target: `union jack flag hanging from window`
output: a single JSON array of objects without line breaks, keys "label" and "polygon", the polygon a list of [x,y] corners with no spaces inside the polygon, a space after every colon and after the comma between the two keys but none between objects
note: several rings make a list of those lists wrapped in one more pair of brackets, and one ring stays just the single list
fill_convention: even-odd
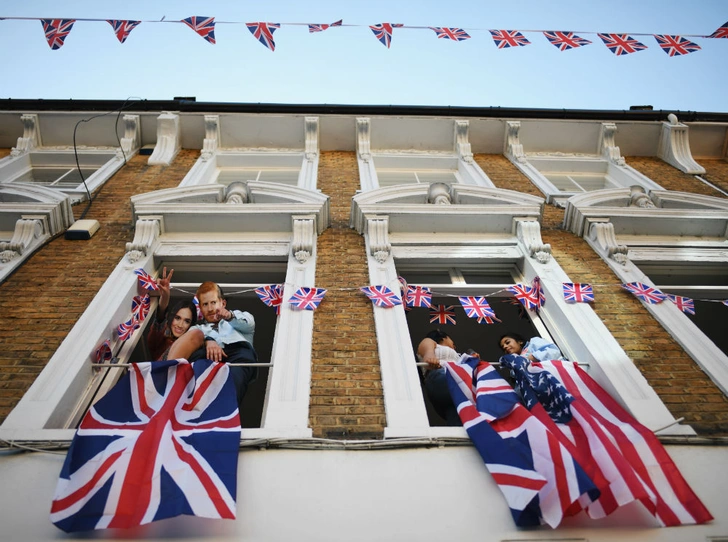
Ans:
[{"label": "union jack flag hanging from window", "polygon": [[376,306],[390,308],[402,304],[401,300],[397,295],[384,285],[370,285],[372,286],[362,287],[360,289]]},{"label": "union jack flag hanging from window", "polygon": [[436,323],[440,325],[456,325],[454,306],[442,305],[434,305],[430,307],[430,323]]},{"label": "union jack flag hanging from window", "polygon": [[643,301],[649,304],[657,304],[665,300],[667,296],[659,290],[639,282],[632,282],[630,283],[622,284],[622,287]]},{"label": "union jack flag hanging from window", "polygon": [[191,366],[185,359],[132,364],[127,375],[88,411],[77,431],[61,472],[51,510],[51,521],[66,532],[108,528],[129,528],[184,514],[210,518],[234,519],[236,515],[236,487],[240,432],[239,418],[234,388],[227,365],[200,359]]},{"label": "union jack flag hanging from window", "polygon": [[[495,314],[485,297],[461,296],[459,300],[467,316],[471,318],[477,318],[479,322],[484,319],[493,319],[495,318]],[[492,320],[487,323],[493,323]]]},{"label": "union jack flag hanging from window", "polygon": [[123,20],[106,20],[111,25],[116,36],[120,43],[124,43],[128,37],[130,33],[135,27],[141,23],[141,21]]},{"label": "union jack flag hanging from window", "polygon": [[645,45],[626,34],[605,34],[599,33],[598,35],[602,40],[608,49],[616,55],[620,56],[636,52],[647,49]]},{"label": "union jack flag hanging from window", "polygon": [[327,291],[324,289],[312,287],[301,287],[295,292],[289,300],[289,303],[293,306],[299,309],[311,310],[315,310],[323,299]]},{"label": "union jack flag hanging from window", "polygon": [[695,310],[694,303],[693,299],[686,297],[671,294],[667,294],[667,297],[682,311],[688,314],[695,315]]},{"label": "union jack flag hanging from window", "polygon": [[138,268],[133,272],[138,276],[138,280],[141,287],[147,290],[159,290],[159,287],[156,282],[154,278],[150,275],[142,268]]},{"label": "union jack flag hanging from window", "polygon": [[388,48],[390,48],[391,42],[393,35],[393,28],[397,28],[405,26],[403,24],[385,23],[374,25],[370,25],[369,27],[372,31],[377,39],[384,45]]},{"label": "union jack flag hanging from window", "polygon": [[324,31],[331,27],[342,26],[343,20],[339,20],[330,24],[308,24],[309,33],[323,32]]},{"label": "union jack flag hanging from window", "polygon": [[540,306],[538,294],[532,287],[522,284],[517,284],[507,288],[508,291],[512,293],[517,300],[527,309],[534,310],[538,309]]},{"label": "union jack flag hanging from window", "polygon": [[273,37],[273,33],[280,28],[280,23],[256,22],[245,23],[251,33],[259,42],[272,51],[275,51],[275,43]]},{"label": "union jack flag hanging from window", "polygon": [[406,306],[413,308],[421,307],[424,308],[431,308],[431,291],[428,287],[418,286],[408,286],[408,289],[406,297]]},{"label": "union jack flag hanging from window", "polygon": [[721,38],[728,39],[728,22],[725,23],[725,24],[720,27],[712,34],[706,37],[711,38]]},{"label": "union jack flag hanging from window", "polygon": [[129,339],[133,335],[134,331],[140,327],[140,324],[132,318],[121,324],[117,328],[117,332],[118,336],[121,341],[125,341]]},{"label": "union jack flag hanging from window", "polygon": [[654,35],[657,42],[664,52],[671,57],[685,55],[702,49],[699,45],[687,39],[677,35]]},{"label": "union jack flag hanging from window", "polygon": [[64,44],[66,38],[70,32],[75,22],[73,19],[41,19],[46,39],[51,49],[54,50],[60,49]]},{"label": "union jack flag hanging from window", "polygon": [[430,27],[430,29],[434,31],[438,39],[447,39],[455,41],[463,41],[472,37],[463,30],[464,29],[459,28],[437,27]]},{"label": "union jack flag hanging from window", "polygon": [[514,47],[525,46],[531,43],[521,32],[512,30],[489,30],[498,49]]},{"label": "union jack flag hanging from window", "polygon": [[95,363],[102,363],[110,361],[113,359],[113,356],[111,348],[110,341],[107,339],[102,342],[102,343],[97,349],[95,353]]},{"label": "union jack flag hanging from window", "polygon": [[215,18],[213,17],[194,16],[181,20],[208,42],[212,44],[216,43],[214,32],[215,26]]},{"label": "union jack flag hanging from window", "polygon": [[550,43],[557,47],[560,51],[564,51],[591,44],[591,41],[580,37],[571,32],[553,31],[542,32]]},{"label": "union jack flag hanging from window", "polygon": [[594,298],[593,290],[591,284],[575,283],[563,283],[563,289],[565,301],[568,303],[593,302]]},{"label": "union jack flag hanging from window", "polygon": [[134,296],[132,299],[132,303],[131,307],[132,313],[132,321],[136,323],[141,323],[145,319],[148,314],[150,307],[150,297],[147,293],[143,296]]},{"label": "union jack flag hanging from window", "polygon": [[255,289],[255,291],[258,296],[267,306],[275,308],[276,315],[280,315],[280,309],[283,298],[283,286],[279,284],[274,284],[272,285],[266,285]]}]

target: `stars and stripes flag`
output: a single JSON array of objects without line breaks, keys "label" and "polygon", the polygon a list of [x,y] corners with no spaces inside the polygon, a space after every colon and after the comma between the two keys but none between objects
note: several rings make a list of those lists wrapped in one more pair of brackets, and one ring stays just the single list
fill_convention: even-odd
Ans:
[{"label": "stars and stripes flag", "polygon": [[694,303],[693,299],[686,297],[670,294],[666,294],[669,299],[682,311],[688,314],[695,315],[695,310]]},{"label": "stars and stripes flag", "polygon": [[608,49],[616,55],[619,56],[625,55],[647,49],[645,45],[626,34],[605,34],[599,33],[598,35],[602,40]]},{"label": "stars and stripes flag", "polygon": [[280,28],[280,23],[258,22],[251,22],[245,24],[255,39],[256,39],[263,45],[272,51],[275,51],[275,43],[273,37],[273,33]]},{"label": "stars and stripes flag", "polygon": [[639,282],[632,282],[630,283],[622,284],[622,288],[632,293],[636,297],[649,304],[657,304],[665,300],[667,296],[658,289]]},{"label": "stars and stripes flag", "polygon": [[540,306],[538,294],[532,287],[524,284],[516,284],[505,289],[510,292],[511,292],[518,301],[526,308],[530,310],[538,309]]},{"label": "stars and stripes flag", "polygon": [[138,268],[133,272],[138,276],[138,280],[141,287],[147,290],[159,290],[159,287],[155,279],[150,275],[142,268]]},{"label": "stars and stripes flag", "polygon": [[210,518],[234,519],[236,515],[236,487],[240,432],[236,395],[227,365],[206,360],[195,361],[193,368],[185,359],[132,364],[128,373],[87,412],[76,433],[62,469],[51,508],[51,521],[66,532],[108,528],[129,528],[184,514]]},{"label": "stars and stripes flag", "polygon": [[95,351],[95,363],[102,363],[110,361],[114,358],[113,357],[110,342],[107,338],[101,344]]},{"label": "stars and stripes flag", "polygon": [[564,516],[571,515],[574,506],[591,502],[599,495],[598,490],[564,445],[560,444],[558,435],[547,428],[521,404],[515,392],[489,363],[465,356],[457,363],[449,362],[445,364],[450,392],[464,426],[489,471],[501,490],[510,508],[515,524],[520,527],[533,526],[545,523],[554,528],[559,525]]},{"label": "stars and stripes flag", "polygon": [[182,21],[209,43],[214,44],[216,43],[214,32],[215,26],[215,17],[193,16],[183,19]]},{"label": "stars and stripes flag", "polygon": [[654,35],[657,42],[664,52],[671,57],[685,55],[702,49],[699,45],[689,40],[678,35]]},{"label": "stars and stripes flag", "polygon": [[389,308],[402,304],[401,299],[387,287],[383,285],[372,285],[359,288],[375,305],[380,307]]},{"label": "stars and stripes flag", "polygon": [[342,26],[343,22],[343,19],[342,19],[330,24],[308,24],[309,33],[323,32],[324,31],[331,27]]},{"label": "stars and stripes flag", "polygon": [[[477,318],[479,323],[483,323],[480,321],[487,321],[487,323],[493,323],[493,319],[497,320],[494,312],[485,297],[463,296],[458,298],[467,316],[471,318]],[[491,321],[484,320],[486,319]]]},{"label": "stars and stripes flag", "polygon": [[408,286],[406,297],[406,306],[413,308],[431,308],[431,292],[430,288],[416,285],[412,286]]},{"label": "stars and stripes flag", "polygon": [[594,294],[591,284],[579,283],[563,283],[563,288],[564,298],[567,303],[581,303],[583,302],[588,303],[594,301]]},{"label": "stars and stripes flag", "polygon": [[489,30],[496,45],[498,49],[525,46],[531,43],[521,32],[513,30]]},{"label": "stars and stripes flag", "polygon": [[147,293],[143,296],[134,296],[132,299],[132,303],[131,307],[132,313],[132,321],[136,323],[142,323],[147,316],[150,309],[150,297]]},{"label": "stars and stripes flag", "polygon": [[456,307],[449,305],[432,305],[430,308],[430,323],[436,323],[440,325],[456,325],[456,321],[454,309]]},{"label": "stars and stripes flag", "polygon": [[133,29],[141,23],[141,21],[125,20],[106,20],[111,25],[116,36],[120,43],[124,43],[130,34]]},{"label": "stars and stripes flag", "polygon": [[388,48],[390,48],[391,42],[393,35],[393,29],[396,28],[403,27],[403,24],[387,23],[382,23],[378,24],[369,26],[376,38],[378,40],[384,45]]},{"label": "stars and stripes flag", "polygon": [[721,38],[728,39],[728,21],[727,21],[713,33],[710,35],[706,37],[710,38]]},{"label": "stars and stripes flag", "polygon": [[549,42],[561,51],[565,51],[587,45],[592,43],[591,41],[578,36],[572,32],[553,31],[542,32]]},{"label": "stars and stripes flag", "polygon": [[255,289],[255,292],[264,304],[275,309],[276,315],[280,314],[280,310],[283,299],[283,285],[279,284],[274,284],[270,285],[266,285]]},{"label": "stars and stripes flag", "polygon": [[140,326],[140,324],[132,318],[121,324],[117,327],[117,335],[121,341],[125,341],[129,339],[133,334]]},{"label": "stars and stripes flag", "polygon": [[47,42],[52,50],[58,50],[63,46],[66,38],[70,32],[75,22],[75,19],[40,19],[42,24]]},{"label": "stars and stripes flag", "polygon": [[447,39],[455,41],[463,41],[472,37],[464,31],[464,30],[460,28],[436,27],[428,27],[435,32],[438,39]]},{"label": "stars and stripes flag", "polygon": [[327,291],[326,289],[311,287],[301,287],[293,294],[289,300],[289,303],[293,306],[299,309],[310,310],[315,310],[323,299]]}]

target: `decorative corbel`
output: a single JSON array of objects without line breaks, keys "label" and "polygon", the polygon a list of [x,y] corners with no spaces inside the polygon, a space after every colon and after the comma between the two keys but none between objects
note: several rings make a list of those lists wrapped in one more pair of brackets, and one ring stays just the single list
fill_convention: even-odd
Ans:
[{"label": "decorative corbel", "polygon": [[319,121],[318,117],[305,117],[305,159],[312,163],[318,156],[319,148]]},{"label": "decorative corbel", "polygon": [[180,130],[179,115],[171,112],[163,112],[157,119],[157,141],[153,152],[148,161],[148,165],[170,165],[172,161],[181,148],[180,139]]},{"label": "decorative corbel", "polygon": [[367,233],[369,241],[370,253],[378,263],[384,263],[391,254],[391,245],[388,240],[388,216],[375,216],[367,218]]},{"label": "decorative corbel", "polygon": [[551,257],[551,245],[543,243],[540,230],[540,222],[531,218],[519,218],[514,218],[516,234],[519,241],[526,250],[530,257],[543,264],[549,263]]},{"label": "decorative corbel", "polygon": [[126,256],[130,264],[134,263],[146,256],[149,252],[153,244],[159,236],[161,232],[161,218],[145,218],[137,220],[135,228],[135,236],[132,242],[126,244]]},{"label": "decorative corbel", "polygon": [[629,205],[630,207],[647,208],[654,208],[656,207],[653,201],[645,191],[643,187],[638,185],[630,186],[630,196]]},{"label": "decorative corbel", "polygon": [[465,120],[455,120],[455,145],[457,154],[465,163],[473,163],[473,156],[470,143],[469,142],[469,121]]},{"label": "decorative corbel", "polygon": [[200,157],[202,161],[207,161],[213,156],[217,149],[221,138],[220,132],[219,117],[218,115],[204,115],[205,137]]},{"label": "decorative corbel", "polygon": [[233,181],[225,188],[224,195],[224,202],[227,204],[246,204],[252,202],[252,195],[247,181]]},{"label": "decorative corbel", "polygon": [[26,249],[33,241],[44,233],[44,225],[42,220],[35,218],[22,218],[16,221],[13,236],[9,242],[0,242],[0,262],[6,263],[23,254]]},{"label": "decorative corbel", "polygon": [[126,156],[131,155],[139,149],[141,140],[140,131],[140,119],[139,115],[124,115],[123,119],[125,127],[124,136],[120,139],[121,149]]},{"label": "decorative corbel", "polygon": [[430,184],[428,191],[428,203],[439,205],[449,205],[453,203],[452,188],[449,184],[439,182]]},{"label": "decorative corbel", "polygon": [[22,137],[18,138],[16,145],[11,151],[11,156],[15,157],[28,152],[35,148],[42,146],[38,114],[23,114],[20,118],[24,129]]},{"label": "decorative corbel", "polygon": [[521,125],[520,121],[507,121],[506,124],[504,154],[514,160],[520,163],[526,163],[526,159],[523,147],[519,139],[519,133]]},{"label": "decorative corbel", "polygon": [[606,221],[590,221],[588,232],[588,237],[604,255],[622,265],[626,265],[628,258],[628,246],[617,244],[613,223]]},{"label": "decorative corbel", "polygon": [[371,122],[369,118],[356,118],[357,136],[357,152],[359,157],[362,161],[367,162],[371,159],[370,138],[370,134]]},{"label": "decorative corbel", "polygon": [[316,230],[315,215],[305,215],[301,216],[292,216],[293,223],[292,226],[293,230],[292,253],[295,259],[300,263],[305,263],[312,256]]},{"label": "decorative corbel", "polygon": [[598,148],[600,153],[606,160],[619,166],[624,166],[626,163],[624,159],[621,155],[619,147],[615,144],[615,135],[617,131],[617,127],[615,123],[603,123],[602,122]]},{"label": "decorative corbel", "polygon": [[668,117],[668,122],[663,122],[661,136],[658,149],[658,156],[671,165],[684,172],[690,174],[704,174],[706,170],[694,160],[691,154],[688,135],[688,126],[679,122],[676,115],[670,114]]}]

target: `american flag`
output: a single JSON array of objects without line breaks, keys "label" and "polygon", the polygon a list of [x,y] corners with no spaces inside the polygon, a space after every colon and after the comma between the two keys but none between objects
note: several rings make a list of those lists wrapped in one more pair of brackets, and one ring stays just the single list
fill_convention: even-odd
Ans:
[{"label": "american flag", "polygon": [[561,51],[572,49],[591,44],[591,41],[580,37],[571,32],[553,31],[542,32],[547,39],[547,40]]},{"label": "american flag", "polygon": [[678,35],[654,35],[657,42],[664,52],[671,57],[685,55],[702,49],[699,45],[689,40]]},{"label": "american flag", "polygon": [[187,25],[207,41],[212,44],[216,43],[214,32],[215,26],[215,17],[193,16],[182,20]]},{"label": "american flag", "polygon": [[471,318],[477,318],[478,320],[486,318],[495,318],[495,314],[485,297],[462,296],[458,298],[467,316]]},{"label": "american flag", "polygon": [[630,283],[622,284],[622,288],[632,293],[632,294],[648,304],[657,304],[665,300],[667,296],[658,289],[639,282],[632,282]]},{"label": "american flag", "polygon": [[102,342],[102,343],[97,349],[95,353],[95,363],[102,363],[110,361],[113,359],[113,356],[111,348],[110,341],[107,339]]},{"label": "american flag", "polygon": [[228,365],[202,360],[196,361],[193,368],[185,359],[132,364],[129,373],[88,411],[77,431],[61,472],[51,510],[51,521],[66,532],[108,528],[129,528],[184,514],[210,518],[236,518],[236,485],[240,430],[236,396]]},{"label": "american flag", "polygon": [[283,298],[283,285],[279,284],[273,284],[271,285],[266,285],[255,289],[256,293],[263,303],[270,307],[275,308],[277,316],[279,313]]},{"label": "american flag", "polygon": [[275,43],[273,37],[273,33],[280,28],[280,23],[256,22],[245,23],[251,33],[259,42],[272,51],[275,51]]},{"label": "american flag", "polygon": [[142,268],[138,268],[133,272],[138,276],[138,280],[141,287],[147,290],[159,290],[159,286],[157,284],[154,278],[150,275]]},{"label": "american flag", "polygon": [[517,284],[506,288],[509,292],[513,293],[515,298],[526,308],[530,310],[538,309],[540,306],[538,295],[538,293],[534,291],[532,287],[524,284]]},{"label": "american flag", "polygon": [[66,38],[70,32],[75,22],[75,19],[41,19],[46,39],[51,49],[54,50],[60,49],[64,44]]},{"label": "american flag", "polygon": [[370,285],[372,286],[362,287],[360,289],[376,306],[390,308],[403,303],[397,295],[384,285]]},{"label": "american flag", "polygon": [[432,305],[430,308],[430,323],[436,323],[442,325],[456,325],[454,306],[446,305]]},{"label": "american flag", "polygon": [[569,303],[586,302],[586,303],[594,301],[594,295],[592,287],[590,284],[578,283],[563,283],[564,300]]},{"label": "american flag", "polygon": [[150,309],[150,297],[147,293],[143,296],[134,296],[132,299],[132,303],[131,307],[132,313],[132,321],[135,323],[141,323],[146,317]]},{"label": "american flag", "polygon": [[626,34],[605,34],[599,33],[598,35],[602,40],[608,49],[616,55],[620,56],[636,52],[647,49],[645,45]]},{"label": "american flag", "polygon": [[726,22],[713,33],[710,35],[706,37],[710,38],[728,38],[728,22]]},{"label": "american flag", "polygon": [[430,288],[421,286],[408,286],[406,297],[406,306],[414,308],[431,308],[431,292]]},{"label": "american flag", "polygon": [[311,287],[301,287],[295,292],[289,300],[289,303],[296,308],[308,310],[316,310],[323,299],[327,291],[326,289]]},{"label": "american flag", "polygon": [[459,28],[437,27],[430,27],[430,29],[434,31],[438,39],[447,39],[455,41],[463,41],[472,37],[463,30],[464,29]]},{"label": "american flag", "polygon": [[682,311],[688,314],[695,315],[695,310],[694,303],[693,299],[686,297],[671,294],[667,294],[667,297]]},{"label": "american flag", "polygon": [[323,32],[324,31],[331,27],[342,26],[344,20],[339,20],[330,24],[308,24],[309,33]]},{"label": "american flag", "polygon": [[393,28],[403,27],[403,24],[385,23],[374,25],[370,25],[369,27],[372,31],[377,39],[384,45],[388,48],[390,48],[391,42],[393,35]]},{"label": "american flag", "polygon": [[489,30],[498,49],[514,47],[525,46],[531,43],[521,32],[513,30]]},{"label": "american flag", "polygon": [[133,29],[142,22],[141,21],[125,20],[106,20],[111,25],[116,36],[120,43],[124,43]]}]

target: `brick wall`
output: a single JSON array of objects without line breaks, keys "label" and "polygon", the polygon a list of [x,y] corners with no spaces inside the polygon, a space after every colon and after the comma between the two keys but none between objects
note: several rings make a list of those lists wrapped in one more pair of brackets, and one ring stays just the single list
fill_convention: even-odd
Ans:
[{"label": "brick wall", "polygon": [[[684,173],[656,157],[626,157],[626,163],[648,177],[667,190],[681,191],[710,196],[721,197],[725,197],[723,194],[706,184],[701,182],[692,175]],[[722,167],[714,166],[717,176],[722,173],[724,184],[728,179],[728,167]],[[711,161],[718,163],[721,161]]]},{"label": "brick wall", "polygon": [[724,191],[724,192],[728,192],[728,160],[706,160],[702,159],[698,162],[706,169],[706,174],[701,176]]},{"label": "brick wall", "polygon": [[354,152],[324,152],[321,157],[318,174],[318,188],[331,198],[331,226],[317,240],[316,286],[328,289],[328,293],[314,316],[310,421],[314,436],[336,438],[382,438],[385,419],[376,334],[371,302],[356,289],[369,283],[364,238],[349,227],[351,200],[359,186],[358,166]]},{"label": "brick wall", "polygon": [[0,159],[10,155],[11,149],[7,148],[0,148]]},{"label": "brick wall", "polygon": [[[94,237],[87,241],[67,241],[61,235],[42,247],[0,286],[0,311],[4,316],[0,334],[0,421],[1,423],[32,383],[125,253],[125,243],[133,240],[134,228],[131,217],[130,197],[135,194],[177,186],[197,158],[200,152],[183,150],[169,167],[147,165],[148,156],[135,156],[101,188],[86,218],[99,220],[101,227]],[[87,204],[83,203],[74,207],[74,215],[78,218]]]}]

